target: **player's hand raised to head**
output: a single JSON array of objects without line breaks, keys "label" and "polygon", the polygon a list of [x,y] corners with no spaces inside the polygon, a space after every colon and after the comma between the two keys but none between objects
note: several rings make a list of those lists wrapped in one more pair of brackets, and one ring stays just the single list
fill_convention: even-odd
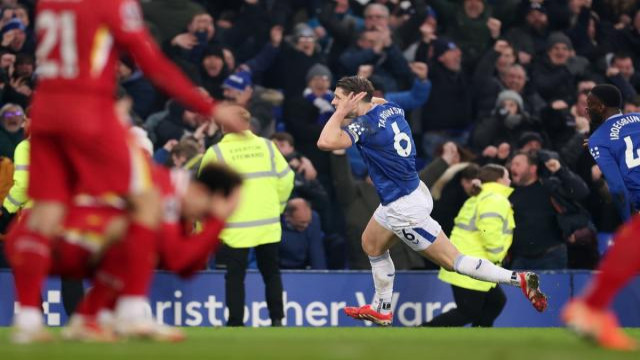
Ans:
[{"label": "player's hand raised to head", "polygon": [[357,107],[360,101],[367,95],[366,92],[361,92],[355,95],[352,91],[347,97],[347,98],[340,102],[335,111],[345,116],[353,112]]}]

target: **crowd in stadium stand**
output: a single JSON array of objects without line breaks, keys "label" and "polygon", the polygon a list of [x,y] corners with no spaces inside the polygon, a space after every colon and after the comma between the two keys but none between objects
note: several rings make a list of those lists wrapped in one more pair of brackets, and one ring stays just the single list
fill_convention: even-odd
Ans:
[{"label": "crowd in stadium stand", "polygon": [[[510,198],[515,212],[516,228],[511,249],[505,263],[514,268],[594,268],[599,259],[598,233],[611,233],[621,223],[603,177],[584,144],[591,131],[585,108],[588,91],[597,83],[613,83],[622,92],[624,113],[640,111],[640,36],[640,7],[635,0],[305,0],[146,0],[140,1],[150,30],[165,52],[196,83],[213,98],[240,104],[252,113],[252,131],[273,141],[296,172],[294,193],[282,218],[281,267],[288,269],[367,269],[370,265],[360,246],[360,236],[379,200],[356,148],[334,153],[320,151],[315,145],[321,130],[332,113],[333,84],[342,76],[357,75],[370,79],[378,95],[403,107],[411,124],[418,153],[417,169],[434,196],[434,217],[449,233],[480,166],[489,163],[503,164],[510,170],[515,190]],[[132,121],[146,132],[155,149],[154,160],[170,167],[184,167],[196,171],[203,152],[223,137],[214,124],[199,125],[198,115],[168,99],[148,82],[131,58],[121,58],[119,68],[120,96],[133,100]],[[25,138],[23,125],[37,80],[33,13],[36,0],[0,0],[0,156],[13,161],[15,147]],[[435,267],[399,243],[390,251],[397,269],[431,269]],[[6,171],[0,171],[2,191],[11,180]]]}]

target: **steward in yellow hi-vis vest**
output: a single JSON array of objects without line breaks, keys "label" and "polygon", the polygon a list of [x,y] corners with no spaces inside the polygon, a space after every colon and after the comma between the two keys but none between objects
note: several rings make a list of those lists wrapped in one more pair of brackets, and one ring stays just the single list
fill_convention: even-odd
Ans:
[{"label": "steward in yellow hi-vis vest", "polygon": [[226,245],[236,248],[254,247],[258,245],[281,241],[281,229],[280,216],[284,209],[294,184],[294,174],[289,165],[277,148],[270,140],[257,136],[248,129],[240,133],[227,133],[220,142],[207,149],[200,166],[216,161],[224,163],[244,176],[244,181],[241,192],[241,199],[237,209],[227,221],[225,229],[220,236]]},{"label": "steward in yellow hi-vis vest", "polygon": [[[513,189],[507,186],[495,182],[483,183],[479,194],[468,199],[464,204],[454,221],[454,227],[451,234],[451,241],[462,254],[487,259],[495,264],[500,264],[504,258],[512,242],[515,225],[512,208],[508,198]],[[487,291],[497,285],[496,284],[473,279],[467,276],[441,269],[439,276],[440,279],[453,285],[473,290]]]},{"label": "steward in yellow hi-vis vest", "polygon": [[[279,267],[279,248],[282,231],[280,218],[294,185],[294,174],[289,165],[277,148],[270,140],[254,135],[249,129],[250,113],[242,108],[237,115],[245,130],[239,133],[226,133],[221,141],[209,148],[202,159],[201,167],[213,161],[225,163],[243,176],[244,180],[237,209],[226,221],[226,227],[220,235],[223,244],[215,259],[217,268],[226,268],[225,283],[225,302],[230,311],[227,326],[244,326],[245,291],[244,282],[250,248],[254,249],[258,266],[265,284],[266,301],[273,327],[281,325],[284,317],[284,309],[282,296],[283,290]],[[241,76],[234,80],[243,80]]]},{"label": "steward in yellow hi-vis vest", "polygon": [[[490,164],[484,166],[479,170],[478,179],[474,179],[471,197],[464,203],[454,221],[454,227],[450,237],[451,241],[462,254],[486,259],[496,264],[501,263],[511,245],[515,226],[513,211],[508,198],[512,191],[508,171],[500,165]],[[454,298],[457,308],[440,315],[423,325],[432,327],[461,326],[467,325],[490,327],[501,312],[506,302],[506,298],[501,288],[496,284],[473,279],[467,276],[441,269],[439,275],[440,280],[451,284]]]},{"label": "steward in yellow hi-vis vest", "polygon": [[3,206],[9,214],[15,214],[21,209],[30,207],[32,202],[31,201],[27,194],[29,167],[29,155],[30,143],[29,139],[25,139],[17,145],[14,154],[14,162],[13,185],[3,202]]}]

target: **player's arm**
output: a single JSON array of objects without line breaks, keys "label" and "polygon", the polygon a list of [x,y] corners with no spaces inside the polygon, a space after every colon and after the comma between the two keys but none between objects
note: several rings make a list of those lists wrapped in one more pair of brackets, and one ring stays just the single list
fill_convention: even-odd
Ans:
[{"label": "player's arm", "polygon": [[359,102],[363,99],[366,93],[356,94],[350,93],[345,100],[341,98],[336,110],[325,125],[321,133],[317,142],[318,148],[325,151],[330,151],[349,148],[352,144],[358,140],[357,138],[353,139],[353,134],[348,133],[342,129],[342,124],[346,117],[354,110],[355,110]]},{"label": "player's arm", "polygon": [[610,152],[608,148],[600,146],[598,155],[594,157],[607,182],[614,203],[623,221],[626,221],[630,218],[631,212],[629,200],[629,195],[624,182],[619,166],[617,162]]},{"label": "player's arm", "polygon": [[171,271],[185,277],[192,275],[195,271],[203,269],[205,267],[210,255],[216,253],[220,243],[219,238],[219,234],[224,229],[225,222],[216,218],[211,218],[203,223],[202,232],[185,235],[181,225],[179,223],[171,222],[164,223],[162,227],[162,239],[160,249],[160,257],[167,270]]},{"label": "player's arm", "polygon": [[114,0],[106,15],[109,27],[114,36],[116,44],[131,55],[150,81],[159,88],[185,106],[203,115],[211,115],[213,104],[212,99],[201,93],[173,63],[165,57],[145,27],[139,5],[136,0]]}]

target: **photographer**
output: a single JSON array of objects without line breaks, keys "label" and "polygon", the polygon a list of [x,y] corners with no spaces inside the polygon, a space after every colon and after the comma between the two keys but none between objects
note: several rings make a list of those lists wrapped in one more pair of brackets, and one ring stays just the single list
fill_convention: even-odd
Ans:
[{"label": "photographer", "polygon": [[560,163],[558,154],[550,151],[541,150],[537,152],[518,152],[513,158],[510,165],[510,169],[515,190],[509,198],[513,206],[516,225],[511,253],[512,257],[511,268],[516,269],[563,269],[568,267],[566,242],[568,234],[560,222],[559,209],[555,204],[581,200],[588,196],[589,190],[583,180]]}]

